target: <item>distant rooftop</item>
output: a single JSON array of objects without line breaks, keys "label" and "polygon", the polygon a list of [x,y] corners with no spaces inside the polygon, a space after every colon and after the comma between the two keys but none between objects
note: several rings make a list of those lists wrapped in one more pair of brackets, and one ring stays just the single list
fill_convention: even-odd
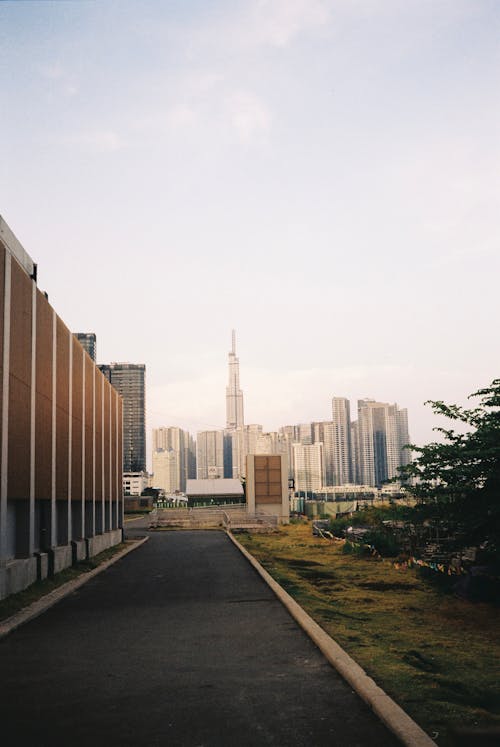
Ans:
[{"label": "distant rooftop", "polygon": [[227,495],[243,495],[243,488],[241,483],[238,479],[230,478],[222,478],[218,479],[188,479],[186,482],[186,495],[204,495],[211,496],[216,495],[220,496]]}]

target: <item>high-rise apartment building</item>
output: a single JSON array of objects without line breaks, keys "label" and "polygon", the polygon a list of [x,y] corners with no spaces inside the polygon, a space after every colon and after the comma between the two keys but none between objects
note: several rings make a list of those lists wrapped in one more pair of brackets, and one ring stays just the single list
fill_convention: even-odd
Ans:
[{"label": "high-rise apartment building", "polygon": [[358,401],[357,446],[358,467],[359,479],[362,484],[380,487],[384,481],[397,477],[399,466],[406,464],[410,461],[410,452],[403,448],[409,441],[407,414],[407,409],[400,410],[396,404],[382,403],[367,399]]},{"label": "high-rise apartment building", "polygon": [[319,442],[314,444],[303,444],[297,443],[293,444],[293,472],[295,483],[295,490],[308,492],[317,490],[324,486],[325,480],[325,474],[323,452],[323,444]]},{"label": "high-rise apartment building", "polygon": [[95,364],[96,358],[96,337],[95,333],[74,333],[76,337],[84,349],[88,354]]},{"label": "high-rise apartment building", "polygon": [[153,451],[152,458],[152,462],[153,476],[152,481],[154,487],[164,490],[167,495],[181,490],[180,485],[180,468],[179,461],[180,453],[170,448],[167,449],[160,449]]},{"label": "high-rise apartment building", "polygon": [[113,386],[123,398],[123,472],[144,472],[146,468],[145,404],[145,364],[115,363],[98,366]]},{"label": "high-rise apartment building", "polygon": [[332,480],[331,485],[345,485],[353,482],[352,465],[351,428],[350,413],[350,404],[348,399],[343,397],[332,397],[332,424],[333,426],[331,436],[332,462]]},{"label": "high-rise apartment building", "polygon": [[[189,474],[190,466],[192,469],[192,453],[194,446],[193,441],[188,432],[185,431],[178,427],[171,426],[153,429],[152,438],[153,460],[153,470],[155,474],[155,487],[161,487],[170,492],[177,490],[183,492],[186,490],[186,480],[193,476]],[[169,458],[169,473],[168,488],[158,482],[154,465],[155,461],[155,454],[161,452],[163,455],[156,460],[159,465],[164,463],[166,459],[165,452],[174,452],[175,458]],[[176,466],[176,475],[171,474],[171,468],[174,461]]]},{"label": "high-rise apartment building", "polygon": [[224,477],[224,437],[222,429],[212,431],[202,431],[197,433],[196,446],[196,463],[197,479],[211,479]]}]

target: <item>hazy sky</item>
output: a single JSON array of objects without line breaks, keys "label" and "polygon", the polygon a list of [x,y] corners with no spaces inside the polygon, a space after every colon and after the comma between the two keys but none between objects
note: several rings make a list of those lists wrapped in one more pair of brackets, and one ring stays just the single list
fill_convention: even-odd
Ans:
[{"label": "hazy sky", "polygon": [[273,430],[281,425],[329,418],[331,396],[371,397],[408,407],[411,438],[418,443],[430,440],[435,419],[423,403],[428,398],[459,401],[500,374],[498,341],[500,209],[500,3],[496,0],[237,0],[4,2],[0,2],[0,212],[39,267],[39,285],[71,330],[97,332],[99,361],[146,362],[148,427],[177,424],[192,431],[225,425],[225,391],[231,328],[236,328],[246,420]]}]

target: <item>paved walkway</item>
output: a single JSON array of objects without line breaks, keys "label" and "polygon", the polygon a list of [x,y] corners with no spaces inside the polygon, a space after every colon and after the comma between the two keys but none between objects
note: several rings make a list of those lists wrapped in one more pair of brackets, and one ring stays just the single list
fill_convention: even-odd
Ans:
[{"label": "paved walkway", "polygon": [[252,568],[222,532],[198,531],[153,533],[150,541],[80,588],[77,592],[0,642],[0,739],[2,747],[111,746],[170,747],[299,747],[394,747],[396,740],[327,663]]}]

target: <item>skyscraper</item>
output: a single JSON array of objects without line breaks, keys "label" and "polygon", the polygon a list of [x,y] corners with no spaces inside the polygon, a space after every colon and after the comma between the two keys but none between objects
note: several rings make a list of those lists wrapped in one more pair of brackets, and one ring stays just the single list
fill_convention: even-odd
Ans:
[{"label": "skyscraper", "polygon": [[95,333],[79,333],[73,333],[95,364],[96,358],[96,337]]},{"label": "skyscraper", "polygon": [[308,492],[317,490],[324,486],[325,479],[325,475],[323,453],[323,444],[320,442],[313,444],[305,444],[297,443],[293,444],[293,467],[295,486],[295,490]]},{"label": "skyscraper", "polygon": [[382,403],[367,399],[358,401],[357,450],[359,465],[359,477],[362,484],[380,487],[384,481],[397,477],[399,466],[408,463],[410,456],[409,451],[403,448],[409,441],[407,414],[407,409],[400,410],[396,404]]},{"label": "skyscraper", "polygon": [[352,482],[353,478],[352,473],[352,454],[351,437],[350,404],[348,399],[343,397],[332,397],[332,468],[333,478],[332,485],[344,485]]},{"label": "skyscraper", "polygon": [[224,442],[223,431],[216,431],[202,431],[197,433],[196,446],[196,457],[197,479],[203,479],[224,478]]},{"label": "skyscraper", "polygon": [[[187,432],[178,427],[171,426],[153,429],[153,441],[152,445],[153,453],[153,470],[155,474],[155,486],[162,487],[169,491],[179,490],[184,492],[186,487],[186,479],[190,476],[188,475],[189,461],[189,451],[192,446],[192,440]],[[170,458],[170,470],[169,485],[167,489],[163,484],[157,483],[157,477],[155,465],[155,454],[158,452],[167,452],[171,451],[175,453],[175,476],[171,469],[173,461]],[[158,464],[165,462],[165,455],[157,460]]]},{"label": "skyscraper", "polygon": [[98,366],[106,377],[123,398],[123,472],[141,472],[146,470],[145,408],[145,364],[117,363],[113,363]]},{"label": "skyscraper", "polygon": [[167,495],[181,489],[179,476],[180,474],[179,457],[179,453],[170,448],[166,449],[160,449],[153,451],[152,457],[153,479],[153,486],[164,490]]},{"label": "skyscraper", "polygon": [[243,393],[240,388],[239,377],[239,360],[236,356],[235,330],[232,330],[232,348],[229,354],[229,380],[226,389],[226,429],[235,429],[243,426],[244,422],[243,405]]}]

